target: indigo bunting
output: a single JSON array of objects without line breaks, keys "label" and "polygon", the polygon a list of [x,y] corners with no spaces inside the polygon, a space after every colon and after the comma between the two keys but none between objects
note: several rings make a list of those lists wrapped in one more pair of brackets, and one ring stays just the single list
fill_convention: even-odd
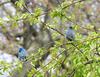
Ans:
[{"label": "indigo bunting", "polygon": [[18,56],[19,60],[24,61],[26,60],[27,53],[25,49],[21,47],[20,49],[19,47]]},{"label": "indigo bunting", "polygon": [[67,30],[66,33],[66,37],[69,41],[73,41],[75,38],[75,33],[71,25]]}]

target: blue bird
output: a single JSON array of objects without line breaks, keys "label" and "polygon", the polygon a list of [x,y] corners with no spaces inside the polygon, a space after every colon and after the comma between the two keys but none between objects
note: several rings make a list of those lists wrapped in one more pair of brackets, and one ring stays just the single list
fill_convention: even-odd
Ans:
[{"label": "blue bird", "polygon": [[19,60],[24,61],[26,60],[27,53],[25,49],[21,47],[20,49],[19,47],[18,56]]},{"label": "blue bird", "polygon": [[70,41],[74,41],[75,39],[75,33],[71,25],[67,30],[66,33],[66,38]]}]

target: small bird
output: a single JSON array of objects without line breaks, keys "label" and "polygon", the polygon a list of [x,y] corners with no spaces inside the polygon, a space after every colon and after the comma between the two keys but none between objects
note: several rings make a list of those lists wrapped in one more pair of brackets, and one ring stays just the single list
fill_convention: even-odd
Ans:
[{"label": "small bird", "polygon": [[26,60],[27,53],[25,49],[22,47],[20,49],[19,47],[18,56],[19,60],[24,61]]},{"label": "small bird", "polygon": [[71,26],[67,29],[66,34],[66,38],[70,41],[74,41],[75,39],[75,33],[72,26]]}]

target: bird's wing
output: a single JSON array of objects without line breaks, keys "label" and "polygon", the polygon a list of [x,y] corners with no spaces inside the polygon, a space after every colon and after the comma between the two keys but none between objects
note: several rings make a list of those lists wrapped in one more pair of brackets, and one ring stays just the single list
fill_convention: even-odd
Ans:
[{"label": "bird's wing", "polygon": [[70,30],[69,29],[66,33],[66,38],[71,41],[74,40],[75,36],[75,35],[74,31]]}]

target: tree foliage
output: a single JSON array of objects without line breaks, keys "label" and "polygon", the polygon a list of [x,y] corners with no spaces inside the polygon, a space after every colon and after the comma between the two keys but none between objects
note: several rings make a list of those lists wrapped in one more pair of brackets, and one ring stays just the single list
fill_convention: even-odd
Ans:
[{"label": "tree foliage", "polygon": [[[10,70],[13,72],[8,73],[13,77],[63,77],[99,77],[100,75],[100,67],[99,69],[100,63],[100,52],[99,54],[100,48],[100,34],[99,17],[98,18],[99,14],[98,7],[100,10],[99,4],[100,4],[98,0],[47,0],[36,0],[38,1],[32,0],[18,0],[20,1],[15,0],[11,0],[0,4],[1,7],[5,5],[6,5],[7,2],[11,4],[11,8],[12,7],[16,10],[15,15],[11,14],[10,10],[9,9],[5,10],[5,15],[7,19],[8,20],[6,20],[1,17],[0,20],[0,25],[1,29],[0,30],[1,32],[4,36],[6,40],[6,43],[0,40],[1,41],[0,45],[1,45],[0,49],[4,52],[8,53],[14,56],[17,52],[19,48],[15,46],[22,46],[27,49],[28,55],[29,55],[26,62],[19,62],[21,61],[16,62],[16,65],[13,70]],[[75,31],[75,41],[68,41],[65,37],[65,32],[69,25],[72,25]],[[10,69],[13,64],[3,63],[5,65],[1,65],[2,61],[1,60],[0,64],[3,71],[8,71],[6,70]],[[0,74],[2,74],[1,71]]]}]

